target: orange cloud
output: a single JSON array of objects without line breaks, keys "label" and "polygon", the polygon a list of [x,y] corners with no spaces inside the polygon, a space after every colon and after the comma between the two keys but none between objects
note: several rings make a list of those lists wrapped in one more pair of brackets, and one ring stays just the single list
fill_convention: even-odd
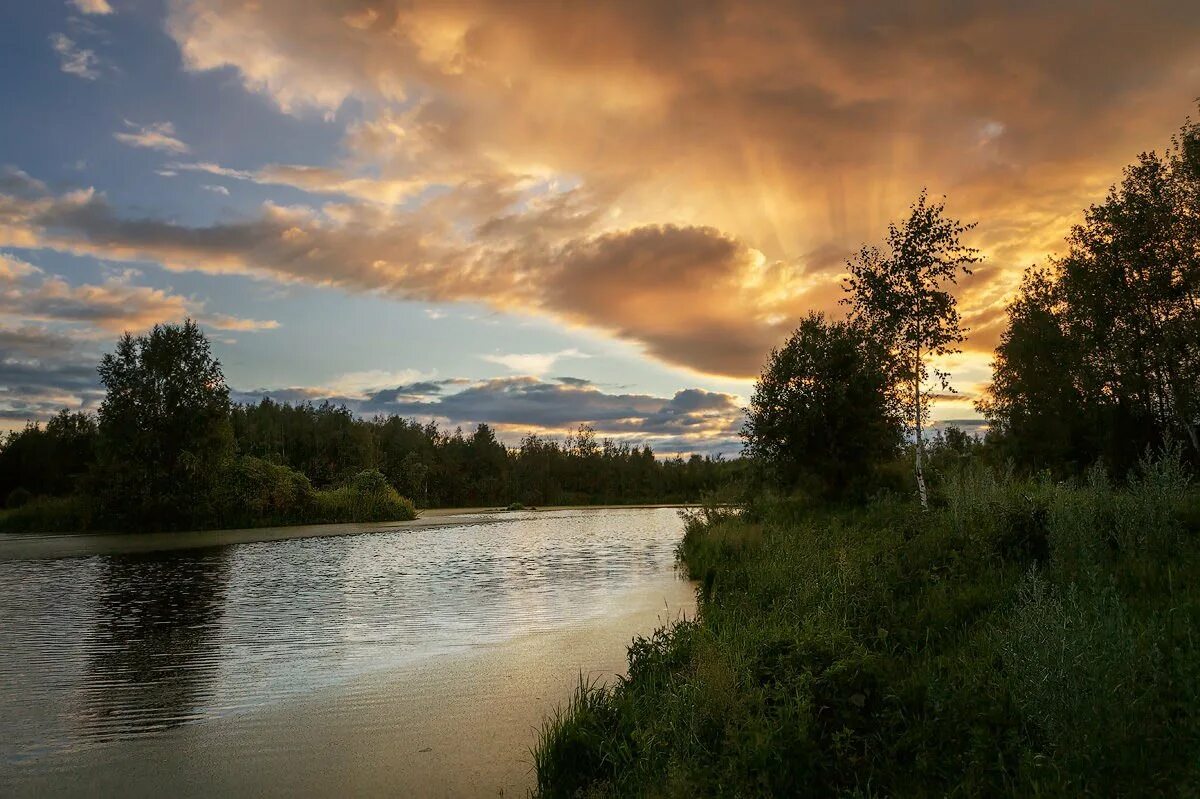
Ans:
[{"label": "orange cloud", "polygon": [[1185,0],[1008,5],[969,0],[953,5],[711,0],[685,4],[618,1],[582,4],[372,0],[175,0],[166,25],[190,70],[227,68],[290,114],[330,114],[352,98],[363,115],[347,129],[337,163],[268,165],[244,171],[216,164],[173,165],[244,180],[291,185],[320,197],[305,207],[264,206],[257,215],[197,229],[123,216],[94,194],[55,195],[27,187],[0,197],[0,242],[29,242],[115,258],[151,258],[173,268],[239,272],[434,301],[467,299],[596,328],[640,344],[654,358],[699,371],[748,378],[803,310],[836,311],[845,254],[878,238],[923,186],[948,195],[951,214],[981,222],[971,238],[989,260],[959,291],[964,316],[975,331],[963,369],[981,375],[1021,268],[1057,249],[1067,228],[1140,149],[1163,144],[1194,98],[1199,17]]}]

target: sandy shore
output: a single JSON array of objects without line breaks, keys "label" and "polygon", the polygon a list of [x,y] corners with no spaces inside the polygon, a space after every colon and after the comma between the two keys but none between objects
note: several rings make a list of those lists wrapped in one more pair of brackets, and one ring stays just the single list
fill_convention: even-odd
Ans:
[{"label": "sandy shore", "polygon": [[498,508],[462,508],[421,510],[416,520],[397,522],[325,524],[190,532],[54,534],[0,534],[0,560],[21,560],[148,552],[258,542],[397,531],[486,523],[513,518],[514,514],[572,510],[613,510],[684,507],[676,504],[656,505],[611,505],[543,507],[533,511],[508,511]]},{"label": "sandy shore", "polygon": [[695,611],[692,585],[681,580],[663,587],[631,593],[621,604],[622,612],[568,628],[531,635],[502,644],[431,657],[411,666],[381,673],[274,706],[174,729],[118,746],[100,744],[80,751],[55,754],[29,774],[14,773],[2,793],[12,796],[423,796],[524,796],[533,783],[531,748],[543,718],[569,697],[581,674],[590,681],[610,679],[625,670],[625,648],[635,633],[648,633],[662,623]]}]

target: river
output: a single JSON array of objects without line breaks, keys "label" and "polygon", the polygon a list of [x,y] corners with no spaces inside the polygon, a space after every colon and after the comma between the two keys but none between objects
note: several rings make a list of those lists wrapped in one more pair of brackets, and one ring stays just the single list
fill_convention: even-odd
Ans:
[{"label": "river", "polygon": [[4,796],[117,794],[128,796],[282,795],[523,795],[532,783],[530,752],[541,719],[567,698],[579,679],[606,680],[623,671],[630,638],[695,610],[693,590],[674,570],[673,551],[683,528],[674,508],[513,512],[441,517],[439,525],[399,525],[351,535],[365,526],[336,526],[296,539],[288,528],[254,534],[271,540],[146,551],[135,535],[80,539],[69,548],[0,536],[0,792]]}]

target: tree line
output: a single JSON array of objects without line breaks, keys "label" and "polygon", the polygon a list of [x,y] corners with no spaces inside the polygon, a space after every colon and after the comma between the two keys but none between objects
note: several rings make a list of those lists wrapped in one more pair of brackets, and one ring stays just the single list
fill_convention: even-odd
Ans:
[{"label": "tree line", "polygon": [[982,443],[957,431],[925,439],[931,403],[954,388],[933,359],[957,352],[966,335],[952,288],[982,257],[961,239],[975,224],[959,222],[922,191],[903,221],[889,226],[882,245],[864,247],[847,262],[844,320],[809,313],[783,345],[772,351],[756,384],[743,431],[745,462],[701,457],[658,459],[649,447],[599,439],[586,425],[561,442],[532,434],[508,448],[485,423],[469,433],[393,416],[359,419],[347,407],[329,404],[231,404],[221,369],[196,325],[158,325],[145,337],[124,336],[99,367],[107,395],[97,414],[63,412],[46,423],[9,434],[0,447],[0,493],[12,507],[40,496],[84,496],[106,525],[170,526],[180,522],[181,508],[213,525],[254,517],[247,507],[281,512],[292,496],[375,485],[429,506],[690,501],[748,475],[754,480],[827,497],[859,496],[885,488],[912,491],[927,508],[926,466],[971,457],[1066,477],[1099,462],[1113,475],[1125,474],[1150,448],[1177,448],[1194,464],[1200,462],[1200,125],[1188,119],[1163,153],[1142,153],[1102,201],[1087,208],[1067,239],[1066,255],[1029,269],[1008,309],[1006,326],[994,358],[993,382],[976,404],[991,426]]},{"label": "tree line", "polygon": [[1070,473],[1099,460],[1118,473],[1128,469],[1149,446],[1178,445],[1194,463],[1200,456],[1200,126],[1188,119],[1164,153],[1143,152],[1101,202],[1088,208],[1069,236],[1065,256],[1026,271],[1020,290],[1008,309],[1008,323],[995,356],[993,385],[978,406],[992,423],[993,440],[1005,455],[1034,468]]},{"label": "tree line", "polygon": [[940,435],[928,447],[924,434],[931,402],[952,388],[948,375],[931,366],[931,358],[957,352],[966,335],[951,287],[982,258],[960,238],[973,227],[947,216],[944,202],[931,202],[923,191],[903,221],[889,226],[883,246],[866,246],[848,261],[844,321],[810,313],[782,346],[772,351],[756,385],[742,433],[758,481],[838,499],[898,486],[898,458],[911,459],[913,490],[923,507],[929,507],[924,465],[931,455],[940,465],[967,456],[1065,478],[1098,463],[1115,475],[1124,475],[1151,449],[1178,451],[1193,464],[1200,463],[1200,125],[1188,119],[1163,154],[1143,152],[1102,202],[1090,206],[1068,236],[1065,255],[1029,269],[1007,311],[1007,323],[993,361],[993,381],[975,405],[990,423],[982,442],[956,431]]},{"label": "tree line", "polygon": [[292,405],[265,398],[257,404],[235,405],[230,416],[239,451],[281,463],[305,474],[317,484],[333,484],[348,473],[367,468],[380,470],[397,489],[424,507],[490,506],[517,502],[528,506],[689,501],[728,482],[740,467],[734,462],[698,454],[659,459],[650,446],[603,439],[586,423],[561,440],[534,434],[525,435],[514,448],[500,442],[492,426],[479,424],[469,433],[390,414],[361,419],[345,407],[329,403]]},{"label": "tree line", "polygon": [[159,324],[144,336],[125,335],[97,369],[107,393],[96,414],[63,410],[44,425],[34,424],[8,434],[0,445],[0,493],[9,509],[24,511],[5,521],[11,527],[157,529],[404,518],[413,515],[413,503],[424,507],[583,504],[691,501],[733,480],[741,464],[698,455],[658,459],[650,447],[600,438],[585,424],[561,441],[529,434],[514,448],[501,443],[491,427],[481,423],[470,434],[392,415],[361,419],[341,404],[284,404],[265,398],[254,404],[232,404],[221,368],[203,332],[190,320],[180,325]]}]

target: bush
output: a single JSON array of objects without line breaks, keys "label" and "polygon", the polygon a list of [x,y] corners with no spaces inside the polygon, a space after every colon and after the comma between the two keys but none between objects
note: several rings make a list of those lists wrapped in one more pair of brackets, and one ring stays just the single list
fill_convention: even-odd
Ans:
[{"label": "bush", "polygon": [[216,490],[216,501],[223,526],[279,524],[305,520],[309,517],[313,502],[313,489],[306,476],[287,467],[249,456],[241,456],[233,459],[225,466]]},{"label": "bush", "polygon": [[92,529],[95,509],[91,501],[84,496],[74,495],[65,497],[41,497],[32,499],[28,502],[0,516],[0,532],[47,532],[66,533],[83,532]]},{"label": "bush", "polygon": [[339,522],[399,521],[416,519],[416,508],[411,500],[400,495],[378,470],[364,470],[353,477],[344,486],[315,493],[314,521]]},{"label": "bush", "polygon": [[31,493],[23,487],[18,487],[10,491],[6,498],[5,507],[10,510],[20,508],[28,504],[32,497]]}]

